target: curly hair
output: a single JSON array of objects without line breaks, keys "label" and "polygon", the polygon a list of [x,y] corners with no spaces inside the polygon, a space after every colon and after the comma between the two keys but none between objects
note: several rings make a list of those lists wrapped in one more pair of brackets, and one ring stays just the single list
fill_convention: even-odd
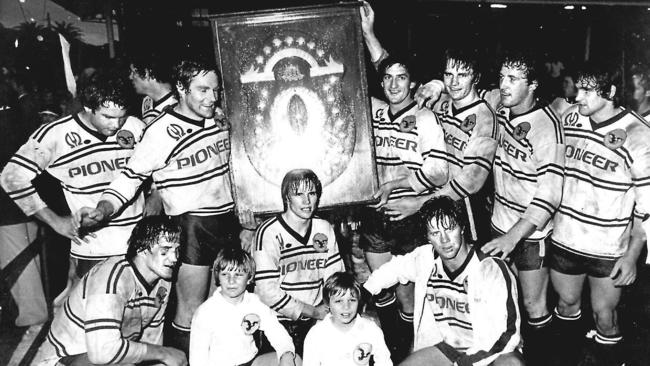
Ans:
[{"label": "curly hair", "polygon": [[139,253],[145,250],[151,250],[162,239],[172,242],[178,243],[180,240],[181,230],[180,226],[167,216],[147,216],[140,220],[135,226],[128,240],[128,248],[126,254],[126,259],[132,259]]},{"label": "curly hair", "polygon": [[122,77],[122,73],[114,73],[106,70],[97,71],[87,79],[88,80],[79,86],[77,92],[80,101],[82,105],[88,108],[93,112],[102,106],[106,106],[111,103],[123,108],[127,108],[129,95],[131,90],[131,86],[126,79]]},{"label": "curly hair", "polygon": [[[620,72],[615,69],[609,67],[605,64],[592,61],[581,66],[578,70],[576,84],[579,88],[586,89],[592,89],[596,91],[598,96],[613,102],[615,106],[619,106],[621,91],[620,85],[621,79]],[[610,93],[612,87],[616,87],[614,95],[610,97]]]},{"label": "curly hair", "polygon": [[542,66],[533,52],[527,51],[511,51],[503,58],[502,67],[511,68],[522,71],[527,80],[528,84],[535,83],[540,84],[542,76]]}]

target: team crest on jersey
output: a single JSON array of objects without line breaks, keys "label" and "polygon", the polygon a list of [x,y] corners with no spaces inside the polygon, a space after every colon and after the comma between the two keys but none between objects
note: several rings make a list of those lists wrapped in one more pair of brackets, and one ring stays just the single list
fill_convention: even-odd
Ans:
[{"label": "team crest on jersey", "polygon": [[135,144],[135,140],[134,136],[132,132],[127,130],[119,130],[116,136],[116,140],[119,146],[125,149],[133,149]]},{"label": "team crest on jersey", "polygon": [[157,308],[160,308],[164,303],[167,296],[167,289],[163,287],[159,287],[154,299],[154,303]]},{"label": "team crest on jersey", "polygon": [[313,246],[316,251],[320,253],[326,252],[328,249],[327,244],[328,246],[328,239],[326,235],[322,233],[316,233],[313,238]]},{"label": "team crest on jersey", "polygon": [[531,126],[530,123],[526,122],[522,122],[516,126],[513,132],[513,136],[517,141],[524,139],[527,135],[527,134],[530,130]]},{"label": "team crest on jersey", "polygon": [[416,117],[413,115],[408,115],[410,116],[405,116],[400,123],[400,131],[403,132],[409,132],[413,130],[415,128],[416,124]]},{"label": "team crest on jersey", "polygon": [[603,141],[606,147],[610,149],[610,150],[614,150],[622,146],[626,140],[627,136],[626,132],[622,129],[616,129],[607,133],[604,137]]},{"label": "team crest on jersey", "polygon": [[153,109],[153,100],[151,97],[147,96],[143,99],[142,107],[142,111],[143,113]]},{"label": "team crest on jersey", "polygon": [[71,148],[74,148],[83,145],[83,142],[81,137],[78,133],[74,132],[70,132],[65,135],[65,141],[67,145]]},{"label": "team crest on jersey", "polygon": [[243,319],[242,320],[241,325],[243,332],[247,335],[251,335],[260,328],[260,318],[257,314],[251,313],[246,315],[245,315]]},{"label": "team crest on jersey", "polygon": [[448,111],[449,103],[448,101],[444,101],[441,105],[441,110],[440,110],[441,112],[446,113]]},{"label": "team crest on jersey", "polygon": [[572,113],[568,114],[564,119],[564,126],[569,126],[574,127],[572,126],[578,127],[582,127],[582,124],[578,123],[577,122],[579,118],[577,111]]},{"label": "team crest on jersey", "polygon": [[167,128],[167,132],[169,136],[178,141],[178,140],[186,134],[184,130],[179,125],[175,124],[170,124]]},{"label": "team crest on jersey", "polygon": [[353,352],[353,360],[356,365],[368,365],[370,361],[372,354],[372,345],[364,342],[365,343],[358,344],[355,348]]},{"label": "team crest on jersey", "polygon": [[476,123],[476,114],[472,114],[468,116],[467,116],[461,124],[460,127],[462,131],[466,132],[470,131],[475,127]]}]

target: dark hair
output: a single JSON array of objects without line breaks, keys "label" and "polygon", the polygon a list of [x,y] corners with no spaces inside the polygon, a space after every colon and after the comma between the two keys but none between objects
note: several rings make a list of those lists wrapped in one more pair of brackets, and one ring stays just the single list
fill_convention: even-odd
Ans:
[{"label": "dark hair", "polygon": [[108,103],[113,103],[118,107],[126,108],[128,104],[129,93],[131,89],[130,83],[125,80],[125,78],[121,77],[122,73],[114,72],[107,70],[95,71],[78,89],[78,98],[82,105],[94,111],[103,106],[107,106]]},{"label": "dark hair", "polygon": [[522,71],[526,78],[528,84],[536,83],[541,84],[542,71],[543,69],[538,60],[532,52],[528,51],[510,51],[505,57],[502,63],[502,67],[513,68]]},{"label": "dark hair", "polygon": [[463,68],[471,70],[473,74],[473,82],[476,83],[480,80],[481,74],[479,67],[479,63],[477,55],[474,51],[463,48],[448,48],[445,53],[445,65],[443,65],[443,71],[446,67],[447,63],[451,63],[451,68]]},{"label": "dark hair", "polygon": [[129,62],[136,74],[142,78],[148,77],[162,83],[172,83],[172,73],[173,63],[170,59],[171,57],[164,53],[154,51],[150,52],[137,52],[130,58]]},{"label": "dark hair", "polygon": [[126,254],[126,259],[132,259],[140,252],[146,250],[150,250],[158,243],[160,239],[164,239],[170,242],[180,242],[181,227],[167,216],[148,216],[141,219],[135,226],[128,240],[128,248]]},{"label": "dark hair", "polygon": [[359,284],[355,279],[353,274],[346,272],[336,272],[329,277],[325,282],[323,289],[323,299],[324,303],[329,304],[331,298],[344,294],[349,291],[356,298],[361,301],[361,289]]},{"label": "dark hair", "polygon": [[[590,62],[584,64],[579,68],[576,81],[576,85],[582,85],[587,88],[592,88],[596,91],[598,96],[613,102],[614,106],[618,106],[620,101],[620,73],[615,69],[610,68],[603,63]],[[609,94],[611,90],[612,86],[616,87],[615,95],[610,98]]]},{"label": "dark hair", "polygon": [[383,78],[387,70],[394,65],[400,65],[404,67],[408,74],[411,82],[416,82],[418,79],[418,77],[413,58],[405,53],[401,52],[401,53],[390,54],[383,60],[378,64],[378,69],[380,80]]},{"label": "dark hair", "polygon": [[174,85],[173,89],[175,97],[180,101],[181,97],[178,89],[178,85],[185,92],[189,91],[190,84],[195,77],[201,74],[206,74],[210,72],[215,72],[217,75],[219,80],[221,80],[220,74],[215,64],[201,59],[194,59],[192,60],[183,60],[175,65],[172,71],[172,78]]},{"label": "dark hair", "polygon": [[256,269],[256,265],[250,254],[240,248],[233,247],[231,248],[225,248],[220,251],[213,265],[213,272],[215,281],[218,281],[218,272],[229,269],[242,269],[245,273],[249,274],[250,278],[254,277]]},{"label": "dark hair", "polygon": [[316,191],[318,199],[320,199],[322,192],[322,183],[316,174],[311,169],[295,169],[286,173],[281,184],[281,193],[283,202],[284,210],[287,211],[287,200],[289,199],[290,195],[296,193],[302,186],[313,187]]},{"label": "dark hair", "polygon": [[460,203],[462,201],[455,201],[446,196],[439,196],[426,201],[420,210],[420,214],[424,220],[425,224],[429,226],[431,222],[435,222],[440,227],[448,229],[458,225],[464,233],[468,225],[468,220],[465,211]]}]

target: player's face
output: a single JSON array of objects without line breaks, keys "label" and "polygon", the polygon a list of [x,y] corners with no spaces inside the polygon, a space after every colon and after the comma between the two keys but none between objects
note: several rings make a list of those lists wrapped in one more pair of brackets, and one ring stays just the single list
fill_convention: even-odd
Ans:
[{"label": "player's face", "polygon": [[227,301],[239,302],[243,296],[246,290],[246,287],[250,279],[250,275],[239,268],[232,267],[220,270],[217,275],[222,294]]},{"label": "player's face", "polygon": [[578,92],[576,98],[576,102],[579,106],[579,113],[584,116],[592,116],[605,108],[609,101],[598,93],[595,83],[585,79],[580,79],[577,84]]},{"label": "player's face", "polygon": [[470,68],[463,67],[453,60],[448,60],[444,74],[444,83],[447,91],[453,101],[460,101],[469,96],[475,86],[474,79],[474,73]]},{"label": "player's face", "polygon": [[219,80],[217,74],[213,71],[205,73],[200,73],[193,78],[189,86],[188,90],[180,90],[181,102],[186,106],[185,110],[191,114],[188,117],[196,119],[213,118],[217,104],[219,93]]},{"label": "player's face", "polygon": [[301,219],[311,219],[316,210],[318,202],[318,195],[314,186],[306,183],[301,184],[295,192],[290,192],[289,196],[287,199],[287,213]]},{"label": "player's face", "polygon": [[343,327],[352,323],[357,314],[359,302],[358,298],[349,290],[344,293],[339,294],[330,298],[329,305],[330,313],[334,324]]},{"label": "player's face", "polygon": [[129,79],[130,79],[137,94],[146,94],[148,78],[144,78],[139,75],[136,71],[133,66],[130,66],[130,70]]},{"label": "player's face", "polygon": [[413,100],[410,94],[411,89],[416,85],[412,83],[408,72],[404,66],[400,64],[394,64],[387,68],[381,82],[386,98],[391,106],[401,108],[407,106]]},{"label": "player's face", "polygon": [[434,250],[444,260],[453,260],[460,257],[464,258],[468,251],[468,248],[463,239],[463,232],[458,224],[449,222],[443,222],[439,225],[436,220],[432,220],[427,223],[427,237],[429,241],[433,246]]},{"label": "player's face", "polygon": [[637,103],[639,103],[643,102],[646,97],[646,91],[643,86],[642,83],[642,79],[640,75],[633,75],[632,79],[634,87],[633,98]]},{"label": "player's face", "polygon": [[510,108],[518,106],[523,103],[533,93],[534,89],[533,85],[528,83],[524,70],[514,67],[502,66],[500,73],[500,86],[501,102],[503,106]]},{"label": "player's face", "polygon": [[146,262],[148,270],[159,278],[167,280],[171,279],[178,260],[178,256],[179,242],[170,242],[165,239],[161,239],[158,244],[153,246],[149,254],[148,252]]},{"label": "player's face", "polygon": [[93,112],[89,113],[89,121],[93,128],[104,136],[111,136],[116,134],[122,127],[126,121],[127,117],[126,115],[127,111],[125,107],[119,106],[111,102],[108,102],[98,108]]}]

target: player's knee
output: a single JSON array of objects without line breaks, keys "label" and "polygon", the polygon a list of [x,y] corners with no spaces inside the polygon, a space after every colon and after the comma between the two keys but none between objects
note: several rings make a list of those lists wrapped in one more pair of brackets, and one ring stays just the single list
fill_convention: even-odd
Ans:
[{"label": "player's knee", "polygon": [[617,325],[616,316],[616,310],[609,307],[602,307],[593,309],[593,315],[594,321],[598,329],[606,333],[608,333],[615,329]]},{"label": "player's knee", "polygon": [[581,299],[580,295],[568,294],[561,294],[558,299],[557,307],[559,311],[562,315],[566,315],[573,314],[578,311],[581,305]]}]

